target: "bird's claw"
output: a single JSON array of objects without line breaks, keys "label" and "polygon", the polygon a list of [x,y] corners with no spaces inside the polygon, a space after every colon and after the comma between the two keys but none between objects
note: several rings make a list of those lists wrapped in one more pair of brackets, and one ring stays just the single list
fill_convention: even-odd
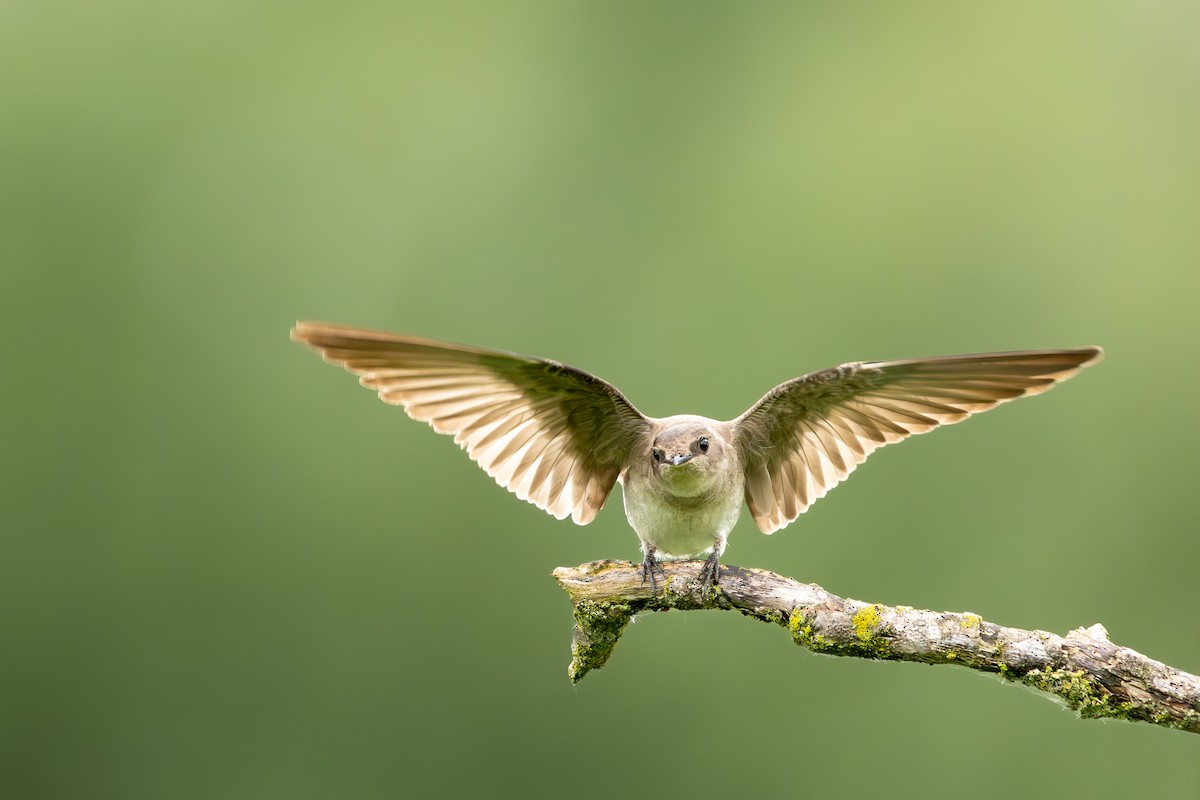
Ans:
[{"label": "bird's claw", "polygon": [[643,586],[648,578],[650,582],[653,595],[657,594],[658,588],[655,576],[656,572],[666,580],[666,574],[664,569],[661,565],[655,558],[653,554],[646,554],[639,569],[642,578],[641,582]]},{"label": "bird's claw", "polygon": [[714,550],[705,561],[698,576],[701,583],[702,592],[712,587],[716,587],[719,583],[720,567],[717,553]]}]

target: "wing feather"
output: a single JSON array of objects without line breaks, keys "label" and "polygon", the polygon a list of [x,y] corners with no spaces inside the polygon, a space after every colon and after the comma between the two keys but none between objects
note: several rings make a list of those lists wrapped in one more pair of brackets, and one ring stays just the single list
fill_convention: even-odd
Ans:
[{"label": "wing feather", "polygon": [[877,448],[938,427],[952,424],[1016,398],[1041,394],[1103,356],[1099,347],[1062,350],[1025,351],[848,364],[796,378],[773,389],[744,414],[731,422],[746,474],[745,499],[760,530],[769,534],[791,523],[814,502],[843,480]]},{"label": "wing feather", "polygon": [[612,386],[591,374],[557,362],[487,349],[337,325],[299,321],[292,332],[292,339],[313,348],[328,362],[359,376],[360,384],[377,392],[382,401],[401,406],[411,418],[428,423],[439,433],[451,435],[460,447],[502,486],[560,519],[570,514],[578,524],[587,524],[602,507],[631,451],[649,435],[651,423]]}]

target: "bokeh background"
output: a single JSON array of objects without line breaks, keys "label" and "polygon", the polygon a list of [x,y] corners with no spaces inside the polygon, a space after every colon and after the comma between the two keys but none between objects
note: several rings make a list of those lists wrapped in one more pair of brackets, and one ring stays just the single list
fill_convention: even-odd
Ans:
[{"label": "bokeh background", "polygon": [[510,498],[453,446],[287,340],[297,317],[372,326],[550,356],[610,379],[647,413],[734,416],[778,381],[848,360],[1100,343],[1108,359],[1050,394],[881,452],[787,531],[764,538],[743,518],[726,561],[771,569],[862,600],[977,613],[1002,624],[1059,631],[1103,621],[1116,641],[1191,672],[1200,672],[1197,373],[1200,212],[1200,6],[1189,0],[1077,3],[310,3],[8,0],[0,6],[0,283],[5,345],[1,695],[3,796],[91,798],[702,795],[725,789],[749,796],[1198,796],[1200,767],[1197,737],[1144,725],[1082,721],[1034,692],[965,670],[816,657],[792,645],[782,631],[726,614],[668,614],[630,628],[609,666],[574,688],[567,682],[570,606],[548,575],[555,566],[638,554],[618,501],[583,529]]}]

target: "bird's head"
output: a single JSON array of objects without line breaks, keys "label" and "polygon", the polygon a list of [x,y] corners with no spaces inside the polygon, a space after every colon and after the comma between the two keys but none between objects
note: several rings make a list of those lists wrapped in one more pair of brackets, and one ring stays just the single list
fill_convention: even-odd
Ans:
[{"label": "bird's head", "polygon": [[710,426],[696,422],[682,422],[668,427],[653,439],[649,456],[654,474],[669,487],[671,493],[680,496],[692,496],[707,493],[724,473],[729,446],[717,431]]}]

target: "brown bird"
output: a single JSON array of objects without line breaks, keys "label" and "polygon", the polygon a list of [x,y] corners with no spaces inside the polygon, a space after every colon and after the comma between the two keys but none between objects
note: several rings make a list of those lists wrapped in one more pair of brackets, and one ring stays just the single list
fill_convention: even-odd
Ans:
[{"label": "brown bird", "polygon": [[622,483],[626,516],[641,541],[643,575],[657,591],[655,572],[663,573],[658,561],[708,555],[699,577],[706,587],[719,581],[719,560],[745,501],[758,528],[767,535],[786,526],[842,480],[879,447],[946,425],[1019,397],[1042,393],[1103,356],[1101,348],[1024,351],[851,363],[801,376],[775,387],[738,418],[725,422],[689,414],[656,419],[640,413],[616,388],[590,373],[550,360],[465,345],[329,324],[298,322],[291,339],[309,345],[330,363],[345,367],[386,402],[403,406],[409,416],[451,436],[500,485],[560,519],[569,515],[580,526],[593,520],[617,481]]}]

